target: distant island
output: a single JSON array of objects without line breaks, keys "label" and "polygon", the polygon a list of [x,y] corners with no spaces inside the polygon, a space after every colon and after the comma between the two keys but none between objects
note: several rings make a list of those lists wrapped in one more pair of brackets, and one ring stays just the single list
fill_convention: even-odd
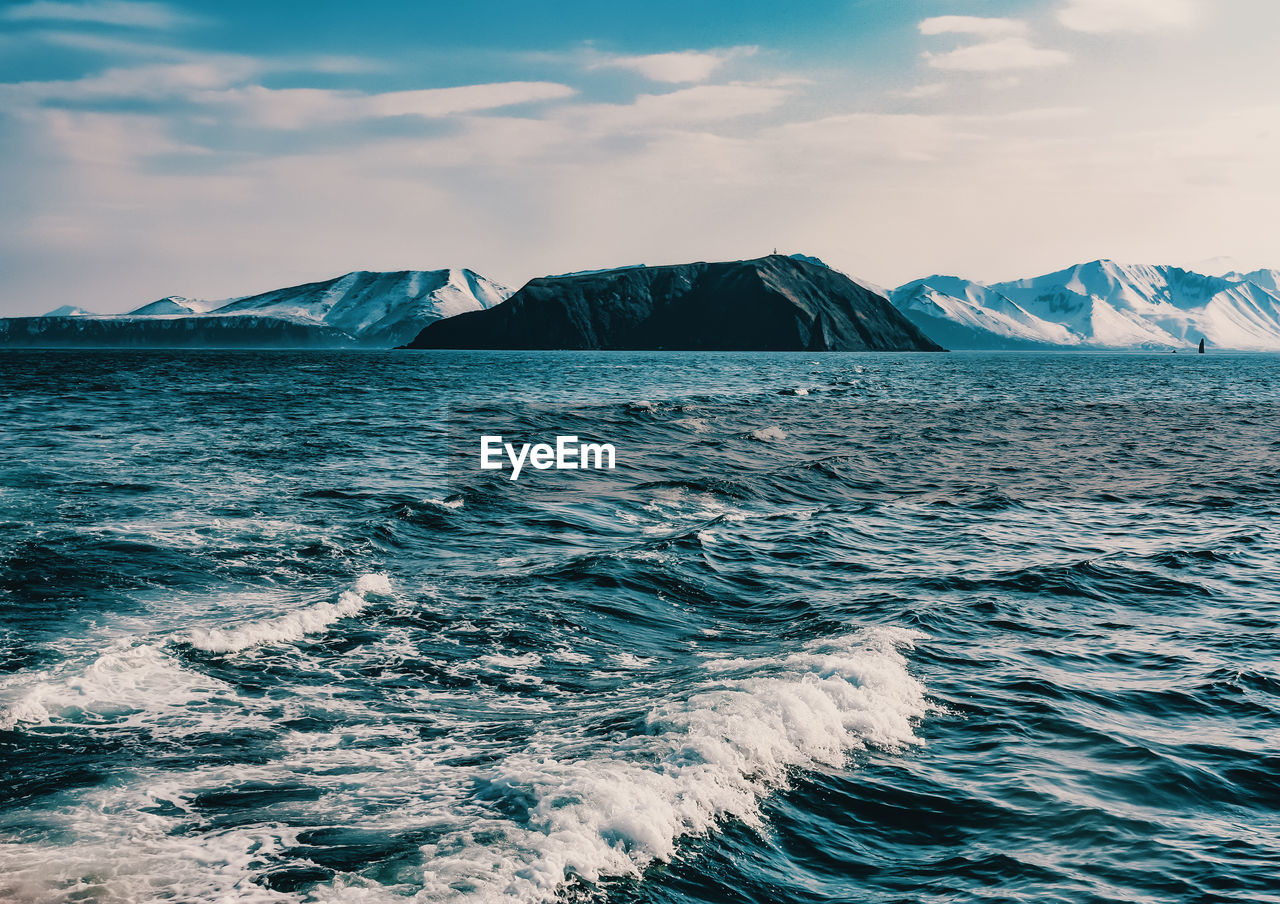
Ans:
[{"label": "distant island", "polygon": [[534,279],[500,305],[429,324],[406,348],[417,349],[550,349],[788,351],[936,351],[943,350],[900,313],[885,296],[812,259],[776,254],[753,260],[652,267],[641,266]]},{"label": "distant island", "polygon": [[120,315],[98,315],[67,304],[43,316],[0,318],[0,346],[39,347],[376,348],[388,348],[408,341],[433,320],[495,305],[510,296],[510,290],[465,268],[384,272],[357,271],[327,280],[216,302],[169,296]]}]

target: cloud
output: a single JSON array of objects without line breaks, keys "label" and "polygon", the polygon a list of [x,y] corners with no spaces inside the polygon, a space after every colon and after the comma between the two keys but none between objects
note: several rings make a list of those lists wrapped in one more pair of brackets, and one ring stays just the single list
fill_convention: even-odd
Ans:
[{"label": "cloud", "polygon": [[[1038,272],[1092,251],[1155,260],[1172,234],[1187,246],[1204,238],[1252,253],[1239,198],[1277,187],[1272,160],[1280,134],[1276,112],[1248,111],[1227,122],[1152,115],[1150,135],[1135,126],[1125,106],[1118,135],[1090,108],[1023,108],[1004,116],[849,113],[719,134],[703,119],[733,99],[700,85],[634,104],[557,104],[538,117],[513,115],[462,117],[456,128],[419,136],[376,137],[353,148],[302,147],[285,154],[184,156],[195,173],[133,159],[139,145],[164,147],[165,131],[152,134],[145,119],[51,114],[56,135],[36,142],[47,168],[51,149],[65,145],[79,165],[45,172],[31,216],[22,218],[6,253],[43,254],[84,267],[57,286],[89,287],[100,310],[123,309],[170,292],[223,297],[337,274],[346,269],[402,269],[464,264],[511,282],[542,273],[627,263],[744,257],[774,243],[803,249],[885,283],[899,282],[935,269]],[[1241,187],[1219,201],[1224,220],[1191,216],[1222,192],[1219,185],[1200,191],[1186,181],[1201,171],[1226,174]],[[40,287],[49,273],[24,262],[25,286]],[[764,104],[760,98],[741,90],[733,106],[745,112]],[[1054,210],[1028,227],[1027,209]],[[156,223],[182,223],[182,229],[156,229]],[[1237,159],[1246,135],[1248,159]],[[1103,199],[1110,215],[1096,217]]]},{"label": "cloud", "polygon": [[765,112],[779,107],[787,100],[800,81],[787,79],[756,82],[736,82],[731,84],[698,86],[660,94],[640,95],[633,104],[638,109],[645,110],[663,118],[670,116],[676,122],[714,121]]},{"label": "cloud", "polygon": [[577,93],[564,83],[513,81],[442,88],[401,91],[370,95],[363,100],[362,105],[369,115],[383,117],[411,115],[425,117],[441,117],[459,113],[493,109],[534,102],[564,99]]},{"label": "cloud", "polygon": [[108,34],[62,29],[43,29],[23,32],[21,40],[25,44],[37,43],[110,58],[118,58],[136,65],[144,61],[161,61],[188,64],[214,62],[239,66],[251,65],[256,72],[317,73],[336,75],[375,74],[388,71],[391,65],[387,60],[340,54],[303,54],[285,53],[272,56],[251,56],[237,53],[194,50],[163,39],[154,41],[150,36],[123,37],[120,33]]},{"label": "cloud", "polygon": [[145,158],[180,153],[202,155],[208,153],[204,149],[181,142],[173,137],[167,123],[161,118],[144,114],[91,112],[60,110],[43,110],[27,114],[27,120],[43,138],[47,148],[57,149],[64,158],[87,166],[114,170],[133,167]]},{"label": "cloud", "polygon": [[227,88],[257,73],[260,67],[248,58],[230,57],[209,57],[180,63],[152,64],[112,68],[98,74],[78,79],[0,84],[0,99],[40,103],[50,101],[79,102],[120,99],[153,101],[163,98],[189,96],[194,92]]},{"label": "cloud", "polygon": [[[79,79],[0,83],[0,109],[23,109],[31,106],[124,101],[154,102],[179,100],[191,105],[188,112],[200,112],[201,107],[219,108],[230,115],[222,123],[286,130],[351,121],[408,116],[437,118],[570,97],[576,93],[570,86],[552,82],[516,81],[377,93],[314,88],[270,89],[254,81],[271,72],[288,71],[333,72],[336,59],[264,60],[237,55],[193,54],[186,60],[115,67]],[[359,61],[337,59],[336,71],[350,71]]]},{"label": "cloud", "polygon": [[947,86],[945,83],[938,82],[915,85],[909,89],[897,92],[898,96],[910,99],[921,99],[939,97],[947,92]]},{"label": "cloud", "polygon": [[790,94],[791,82],[766,82],[698,86],[660,94],[641,95],[630,105],[599,105],[583,108],[590,119],[612,128],[665,128],[698,125],[768,112],[781,106]]},{"label": "cloud", "polygon": [[1198,0],[1069,0],[1057,13],[1058,21],[1067,28],[1078,31],[1092,33],[1131,32],[1147,32],[1170,28],[1185,28],[1195,23],[1199,10]]},{"label": "cloud", "polygon": [[1028,30],[1026,22],[1019,19],[949,15],[930,18],[921,21],[918,25],[920,33],[926,35],[953,34],[965,34],[992,38],[1013,35],[1024,35]]},{"label": "cloud", "polygon": [[30,2],[13,6],[3,12],[3,18],[10,21],[54,21],[101,24],[139,28],[168,29],[199,22],[198,18],[181,12],[163,3],[128,0],[90,0],[86,2],[65,2],[61,0],[34,0]]},{"label": "cloud", "polygon": [[946,70],[974,72],[994,72],[1010,70],[1046,68],[1064,64],[1070,61],[1070,55],[1063,51],[1039,47],[1022,37],[1010,37],[962,47],[952,51],[938,54],[926,52],[922,55],[930,67]]},{"label": "cloud", "polygon": [[196,103],[229,108],[250,124],[262,127],[287,130],[359,120],[410,116],[430,119],[503,108],[523,104],[567,98],[575,94],[574,88],[554,82],[504,82],[453,87],[368,94],[322,89],[272,89],[257,85],[219,91],[197,92],[190,97]]},{"label": "cloud", "polygon": [[[8,129],[0,176],[11,189],[0,225],[0,269],[6,273],[6,304],[45,310],[64,300],[116,311],[174,291],[217,298],[333,275],[346,269],[402,269],[466,264],[511,283],[542,273],[616,264],[748,256],[778,245],[809,252],[888,284],[943,269],[1001,278],[1052,269],[1068,259],[1110,255],[1145,260],[1193,257],[1198,246],[1260,257],[1275,250],[1258,197],[1280,196],[1280,111],[1258,109],[1280,69],[1265,41],[1280,23],[1280,3],[1260,2],[1232,42],[1192,41],[1175,56],[1108,54],[1056,71],[1076,44],[1044,45],[1035,19],[1026,28],[983,17],[941,17],[920,29],[933,52],[912,71],[827,68],[811,59],[812,91],[731,61],[728,48],[651,55],[661,59],[709,56],[722,61],[650,78],[634,62],[581,45],[536,59],[493,49],[500,66],[470,80],[485,84],[407,92],[405,61],[392,54],[377,62],[400,67],[396,80],[274,77],[286,69],[283,56],[244,57],[181,48],[168,31],[14,28],[19,39],[71,42],[88,51],[89,77],[0,87],[23,100],[0,124]],[[640,86],[634,97],[615,95],[622,79]],[[315,61],[337,73],[361,63]],[[1082,3],[1051,0],[1049,16]]]},{"label": "cloud", "polygon": [[593,61],[588,68],[616,68],[634,71],[652,81],[674,84],[703,82],[709,79],[722,65],[735,56],[754,54],[756,47],[743,47],[720,51],[686,51],[634,56],[604,56]]},{"label": "cloud", "polygon": [[[36,43],[89,54],[135,61],[142,60],[187,60],[203,55],[189,49],[162,41],[152,40],[153,36],[143,36],[136,32],[129,33],[115,32],[108,34],[95,31],[75,30],[73,26],[24,31],[21,36],[25,43]],[[229,54],[219,53],[218,57]]]}]

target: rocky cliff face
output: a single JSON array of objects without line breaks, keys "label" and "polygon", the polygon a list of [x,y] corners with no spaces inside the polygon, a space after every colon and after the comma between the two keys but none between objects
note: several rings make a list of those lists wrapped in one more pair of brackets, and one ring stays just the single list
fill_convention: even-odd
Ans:
[{"label": "rocky cliff face", "polygon": [[485,311],[462,314],[428,325],[407,348],[756,350],[769,351],[941,350],[907,319],[885,297],[818,263],[777,254],[756,260],[657,267],[639,267],[535,279],[502,304]]}]

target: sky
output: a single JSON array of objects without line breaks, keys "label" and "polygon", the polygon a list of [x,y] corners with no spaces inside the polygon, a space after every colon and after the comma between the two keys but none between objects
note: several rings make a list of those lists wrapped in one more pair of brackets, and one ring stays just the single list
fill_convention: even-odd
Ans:
[{"label": "sky", "polygon": [[992,282],[1035,275],[1093,259],[1200,267],[1280,267],[1280,53],[1280,4],[1272,0],[809,0],[801,5],[739,0],[387,2],[136,2],[132,0],[23,0],[0,3],[0,314],[34,314],[69,304],[104,313],[124,311],[169,294],[217,300],[364,270],[468,268],[515,288],[537,275],[624,265],[749,258],[776,250],[814,255],[860,279],[887,287],[938,272]]}]

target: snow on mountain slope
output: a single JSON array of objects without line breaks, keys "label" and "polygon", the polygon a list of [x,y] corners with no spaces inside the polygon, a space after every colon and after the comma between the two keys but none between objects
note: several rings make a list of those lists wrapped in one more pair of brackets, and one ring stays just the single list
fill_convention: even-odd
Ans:
[{"label": "snow on mountain slope", "polygon": [[938,321],[958,325],[959,331],[947,329],[948,341],[935,337],[935,341],[954,347],[1006,347],[1079,344],[1079,339],[1063,326],[1032,315],[994,289],[954,277],[936,276],[908,284],[892,293],[894,304],[925,331],[945,329]]},{"label": "snow on mountain slope", "polygon": [[1173,267],[1121,264],[1107,260],[1098,260],[1039,277],[999,284],[999,288],[1015,300],[1030,299],[1046,291],[1055,292],[1061,289],[1076,296],[1105,299],[1113,307],[1146,314],[1168,305],[1184,309],[1202,304],[1228,284],[1226,278],[1205,276]]},{"label": "snow on mountain slope", "polygon": [[0,318],[0,345],[51,346],[138,347],[390,347],[408,342],[430,322],[460,313],[483,310],[499,304],[512,293],[504,287],[463,268],[428,271],[354,272],[328,280],[230,300],[206,301],[170,295],[121,315],[98,315],[68,305],[42,317]]},{"label": "snow on mountain slope", "polygon": [[1197,324],[1209,343],[1218,347],[1248,350],[1280,350],[1280,293],[1271,291],[1250,281],[1242,281],[1215,296],[1204,309]]},{"label": "snow on mountain slope", "polygon": [[1044,345],[1124,348],[1193,346],[1203,337],[1211,346],[1248,350],[1280,350],[1280,292],[1274,288],[1278,271],[1258,271],[1250,275],[1207,276],[1175,267],[1119,264],[1101,259],[1037,277],[987,286],[954,277],[932,277],[906,284],[893,292],[893,301],[909,316],[934,318],[934,330],[964,330],[959,342],[953,335],[950,346],[980,348],[1007,347],[1011,341]]},{"label": "snow on mountain slope", "polygon": [[175,295],[154,301],[121,316],[131,317],[154,316],[186,316],[205,313],[221,303],[190,299]]},{"label": "snow on mountain slope", "polygon": [[230,301],[210,312],[214,316],[255,314],[303,323],[321,324],[341,330],[366,344],[399,345],[413,338],[428,322],[465,312],[486,309],[504,301],[511,291],[464,268],[429,271],[370,272],[357,271],[326,281],[287,288]]},{"label": "snow on mountain slope", "polygon": [[1238,281],[1247,281],[1273,294],[1280,296],[1280,270],[1270,269],[1264,269],[1242,274],[1234,273],[1229,275]]}]

